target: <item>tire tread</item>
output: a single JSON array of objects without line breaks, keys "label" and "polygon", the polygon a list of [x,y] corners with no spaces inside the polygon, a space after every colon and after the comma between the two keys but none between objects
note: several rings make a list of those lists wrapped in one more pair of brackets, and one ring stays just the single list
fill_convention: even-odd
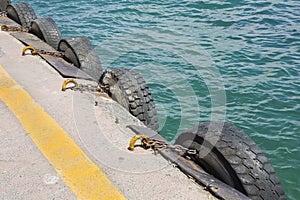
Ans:
[{"label": "tire tread", "polygon": [[122,98],[126,99],[128,105],[124,105],[124,103],[121,103],[132,115],[136,117],[147,126],[157,131],[159,127],[158,122],[157,113],[153,99],[150,91],[145,81],[140,74],[132,70],[122,68],[116,69],[105,71],[101,79],[101,83],[105,85],[105,86],[109,88],[117,86],[121,90]]},{"label": "tire tread", "polygon": [[[31,23],[31,21],[35,20],[37,17],[34,11],[31,6],[27,3],[23,2],[17,2],[19,3],[15,3],[8,5],[8,7],[12,7],[14,11],[17,14],[18,18],[19,19],[13,19],[22,26],[29,27],[30,27]],[[8,11],[8,16],[10,16],[10,14]]]},{"label": "tire tread", "polygon": [[77,61],[68,58],[68,55],[65,55],[75,66],[79,68],[83,71],[85,72],[97,81],[99,81],[103,73],[103,72],[100,60],[98,55],[90,41],[85,37],[83,36],[77,36],[79,37],[74,37],[66,39],[61,40],[58,46],[58,50],[64,52],[70,49],[75,53],[77,60]]},{"label": "tire tread", "polygon": [[[252,199],[258,199],[262,200],[273,199],[285,199],[284,191],[276,174],[273,168],[264,154],[252,139],[242,131],[236,127],[225,122],[224,124],[222,132],[217,142],[213,148],[222,156],[223,156],[239,179],[247,195]],[[181,144],[188,138],[194,137],[195,141],[197,137],[202,138],[201,146],[204,140],[208,141],[210,145],[211,137],[206,137],[210,123],[203,123],[184,132],[177,138],[176,143]],[[191,136],[192,133],[195,136]]]},{"label": "tire tread", "polygon": [[46,43],[47,43],[51,46],[56,50],[58,49],[58,45],[61,39],[61,33],[58,27],[53,19],[49,17],[45,18],[35,19],[36,20],[32,21],[31,27],[34,22],[39,28],[41,30],[32,30],[31,28],[30,32],[35,33],[35,31],[40,31],[43,36],[44,37],[40,39],[44,39]]}]

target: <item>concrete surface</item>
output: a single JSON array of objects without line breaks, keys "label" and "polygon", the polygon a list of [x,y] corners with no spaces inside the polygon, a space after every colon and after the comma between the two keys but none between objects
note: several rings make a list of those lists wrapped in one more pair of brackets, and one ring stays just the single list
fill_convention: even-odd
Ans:
[{"label": "concrete surface", "polygon": [[[22,44],[7,33],[0,32],[0,63],[7,73],[33,97],[35,101],[39,103],[49,115],[51,115],[93,162],[100,168],[127,199],[215,199],[212,195],[191,180],[159,155],[154,155],[152,151],[146,151],[142,149],[137,149],[133,153],[127,150],[129,142],[134,133],[127,129],[125,125],[134,124],[142,124],[114,101],[94,94],[70,91],[62,92],[61,87],[64,80],[54,69],[38,56],[21,56]],[[0,101],[1,118],[0,123],[0,199],[76,199],[76,197],[68,186],[63,182],[61,177],[49,163],[4,103]],[[82,80],[78,80],[79,83],[95,83]],[[96,101],[99,106],[94,106]]]}]

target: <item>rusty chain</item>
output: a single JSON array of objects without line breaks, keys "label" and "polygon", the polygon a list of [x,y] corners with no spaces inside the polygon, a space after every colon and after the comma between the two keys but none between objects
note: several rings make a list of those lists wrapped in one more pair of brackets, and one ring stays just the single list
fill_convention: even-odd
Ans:
[{"label": "rusty chain", "polygon": [[104,93],[104,92],[103,88],[99,85],[83,84],[77,84],[76,86],[68,88],[74,91],[87,92],[91,92],[96,93],[94,92]]},{"label": "rusty chain", "polygon": [[[105,91],[104,87],[99,84],[95,85],[89,84],[79,84],[73,79],[69,79],[65,81],[64,82],[62,86],[62,91],[66,91],[68,89],[75,91],[85,92],[98,93],[105,93]],[[67,86],[71,83],[74,84],[71,86]]]},{"label": "rusty chain", "polygon": [[29,28],[24,26],[12,26],[4,24],[1,25],[1,30],[7,32],[29,32]]},{"label": "rusty chain", "polygon": [[36,53],[40,54],[47,55],[59,58],[63,58],[64,57],[64,53],[62,52],[57,51],[53,51],[39,50],[37,48]]},{"label": "rusty chain", "polygon": [[[53,51],[49,51],[36,49],[33,47],[25,47],[22,54],[25,55],[25,51],[30,50],[31,50],[32,55],[42,54],[43,55],[47,55],[59,58],[63,58],[64,57],[64,53],[63,52]],[[7,32],[29,32],[29,28],[28,27],[20,26],[11,26],[4,24],[1,25],[1,30]]]},{"label": "rusty chain", "polygon": [[173,145],[165,142],[150,138],[145,138],[141,141],[142,146],[146,149],[150,149],[150,148],[154,150],[155,154],[160,151],[167,148],[175,151],[184,155],[197,155],[198,153],[198,151],[194,149],[192,149],[186,148],[180,145]]},{"label": "rusty chain", "polygon": [[31,55],[39,55],[37,54],[47,55],[55,57],[62,58],[64,57],[64,53],[63,52],[53,51],[40,50],[35,48],[31,46],[27,46],[23,48],[22,55],[24,56],[28,54],[25,52],[30,51],[31,51]]},{"label": "rusty chain", "polygon": [[6,17],[7,16],[7,12],[5,11],[1,11],[0,13],[0,17]]}]

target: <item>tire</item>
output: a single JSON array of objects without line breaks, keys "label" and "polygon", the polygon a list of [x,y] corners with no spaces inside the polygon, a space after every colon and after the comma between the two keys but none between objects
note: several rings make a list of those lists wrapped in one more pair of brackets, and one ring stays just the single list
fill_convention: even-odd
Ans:
[{"label": "tire", "polygon": [[87,38],[83,36],[79,36],[61,40],[58,46],[58,50],[64,52],[66,60],[72,63],[83,71],[85,72],[98,82],[99,82],[103,72],[99,58],[94,48],[91,43]]},{"label": "tire", "polygon": [[35,35],[47,43],[51,46],[56,50],[58,49],[58,45],[61,39],[61,33],[55,22],[52,18],[48,17],[44,18],[36,19],[35,20],[31,22],[31,26],[30,27],[29,32]]},{"label": "tire", "polygon": [[31,23],[31,21],[35,20],[37,18],[35,13],[31,6],[30,5],[24,2],[19,2],[17,3],[9,4],[7,7],[7,16],[22,26],[26,27],[30,27]]},{"label": "tire", "polygon": [[0,9],[1,13],[2,11],[6,11],[7,7],[11,2],[10,0],[1,0],[0,3]]},{"label": "tire", "polygon": [[[205,170],[217,178],[240,191],[252,199],[270,200],[285,199],[284,191],[276,174],[273,168],[263,153],[252,139],[239,129],[236,127],[227,123],[223,124],[223,128],[220,136],[208,131],[210,126],[219,126],[223,123],[203,123],[184,132],[177,138],[175,143],[193,149],[197,149],[201,154],[201,150],[206,149],[212,149],[207,155],[200,159],[200,155],[191,158]],[[215,140],[217,140],[216,145],[212,145]]]},{"label": "tire", "polygon": [[136,117],[141,121],[148,127],[156,131],[157,131],[159,127],[158,122],[157,113],[153,99],[150,91],[145,81],[141,75],[135,71],[123,68],[119,68],[121,69],[116,69],[105,71],[100,81],[100,83],[108,88],[108,93],[111,98],[116,101],[129,111],[132,115]]}]

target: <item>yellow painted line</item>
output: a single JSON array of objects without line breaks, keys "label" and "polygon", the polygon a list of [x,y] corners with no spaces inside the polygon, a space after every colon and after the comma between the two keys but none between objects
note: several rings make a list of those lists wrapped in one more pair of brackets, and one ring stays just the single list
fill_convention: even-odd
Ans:
[{"label": "yellow painted line", "polygon": [[60,175],[64,181],[72,190],[79,199],[125,199],[125,198],[106,176],[85,154],[75,143],[53,118],[43,110],[43,108],[19,85],[10,77],[4,69],[0,65],[0,98],[8,107],[13,114],[17,117],[24,129],[30,136],[34,142]]}]

